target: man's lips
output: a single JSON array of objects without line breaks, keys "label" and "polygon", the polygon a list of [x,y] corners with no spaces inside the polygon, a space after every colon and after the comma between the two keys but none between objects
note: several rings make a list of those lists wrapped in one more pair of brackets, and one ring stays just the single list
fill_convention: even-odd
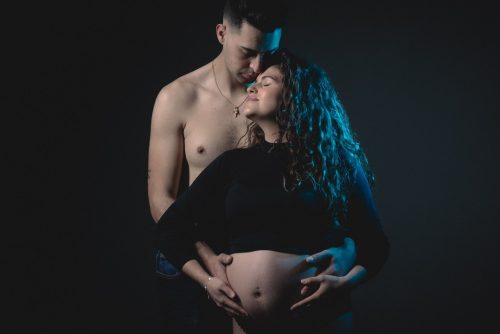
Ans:
[{"label": "man's lips", "polygon": [[257,78],[258,75],[254,74],[243,74],[243,76],[246,80],[253,81]]}]

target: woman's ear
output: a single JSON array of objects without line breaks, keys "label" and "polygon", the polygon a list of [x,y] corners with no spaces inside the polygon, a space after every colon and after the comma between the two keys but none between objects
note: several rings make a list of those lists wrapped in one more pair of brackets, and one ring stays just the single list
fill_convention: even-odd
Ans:
[{"label": "woman's ear", "polygon": [[227,30],[226,29],[226,25],[220,23],[216,25],[216,35],[218,40],[221,45],[224,45],[224,43],[226,35]]}]

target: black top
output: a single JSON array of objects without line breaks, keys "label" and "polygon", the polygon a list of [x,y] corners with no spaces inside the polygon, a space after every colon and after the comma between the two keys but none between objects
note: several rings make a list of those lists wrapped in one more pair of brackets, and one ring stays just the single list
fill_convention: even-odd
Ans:
[{"label": "black top", "polygon": [[209,165],[164,213],[157,223],[160,250],[176,267],[181,268],[188,260],[197,258],[194,246],[195,241],[204,241],[218,251],[223,251],[229,254],[259,250],[269,250],[302,255],[310,255],[333,246],[341,244],[345,235],[353,238],[356,244],[357,262],[365,267],[370,275],[376,273],[382,266],[388,256],[389,244],[380,224],[378,215],[365,174],[361,168],[357,167],[357,176],[349,197],[347,218],[341,229],[333,222],[325,200],[310,184],[305,184],[295,190],[289,191],[284,190],[284,174],[289,156],[284,144],[273,144],[265,142],[248,149],[236,149],[224,152]]}]

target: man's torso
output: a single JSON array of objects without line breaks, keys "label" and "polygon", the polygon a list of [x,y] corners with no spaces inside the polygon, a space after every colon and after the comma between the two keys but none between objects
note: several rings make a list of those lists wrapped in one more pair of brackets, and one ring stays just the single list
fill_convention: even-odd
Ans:
[{"label": "man's torso", "polygon": [[[244,145],[245,139],[238,142],[245,134],[249,121],[242,115],[235,117],[233,110],[234,106],[221,95],[217,89],[211,68],[209,64],[178,79],[181,83],[181,87],[190,90],[189,94],[194,97],[187,104],[184,110],[178,110],[184,114],[185,125],[183,130],[185,155],[189,169],[189,185],[205,167],[223,152]],[[246,96],[242,94],[239,101],[231,101],[235,104],[240,104]]]}]

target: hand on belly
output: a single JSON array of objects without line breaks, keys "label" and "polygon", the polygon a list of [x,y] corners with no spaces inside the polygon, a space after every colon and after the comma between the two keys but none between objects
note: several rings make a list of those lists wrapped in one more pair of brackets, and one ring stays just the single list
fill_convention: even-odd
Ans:
[{"label": "hand on belly", "polygon": [[265,250],[232,254],[233,260],[231,264],[226,267],[227,276],[230,284],[239,297],[243,307],[254,319],[264,319],[277,316],[281,314],[289,313],[289,307],[306,296],[300,296],[301,285],[300,279],[316,275],[316,268],[305,262],[307,255],[297,255]]}]

